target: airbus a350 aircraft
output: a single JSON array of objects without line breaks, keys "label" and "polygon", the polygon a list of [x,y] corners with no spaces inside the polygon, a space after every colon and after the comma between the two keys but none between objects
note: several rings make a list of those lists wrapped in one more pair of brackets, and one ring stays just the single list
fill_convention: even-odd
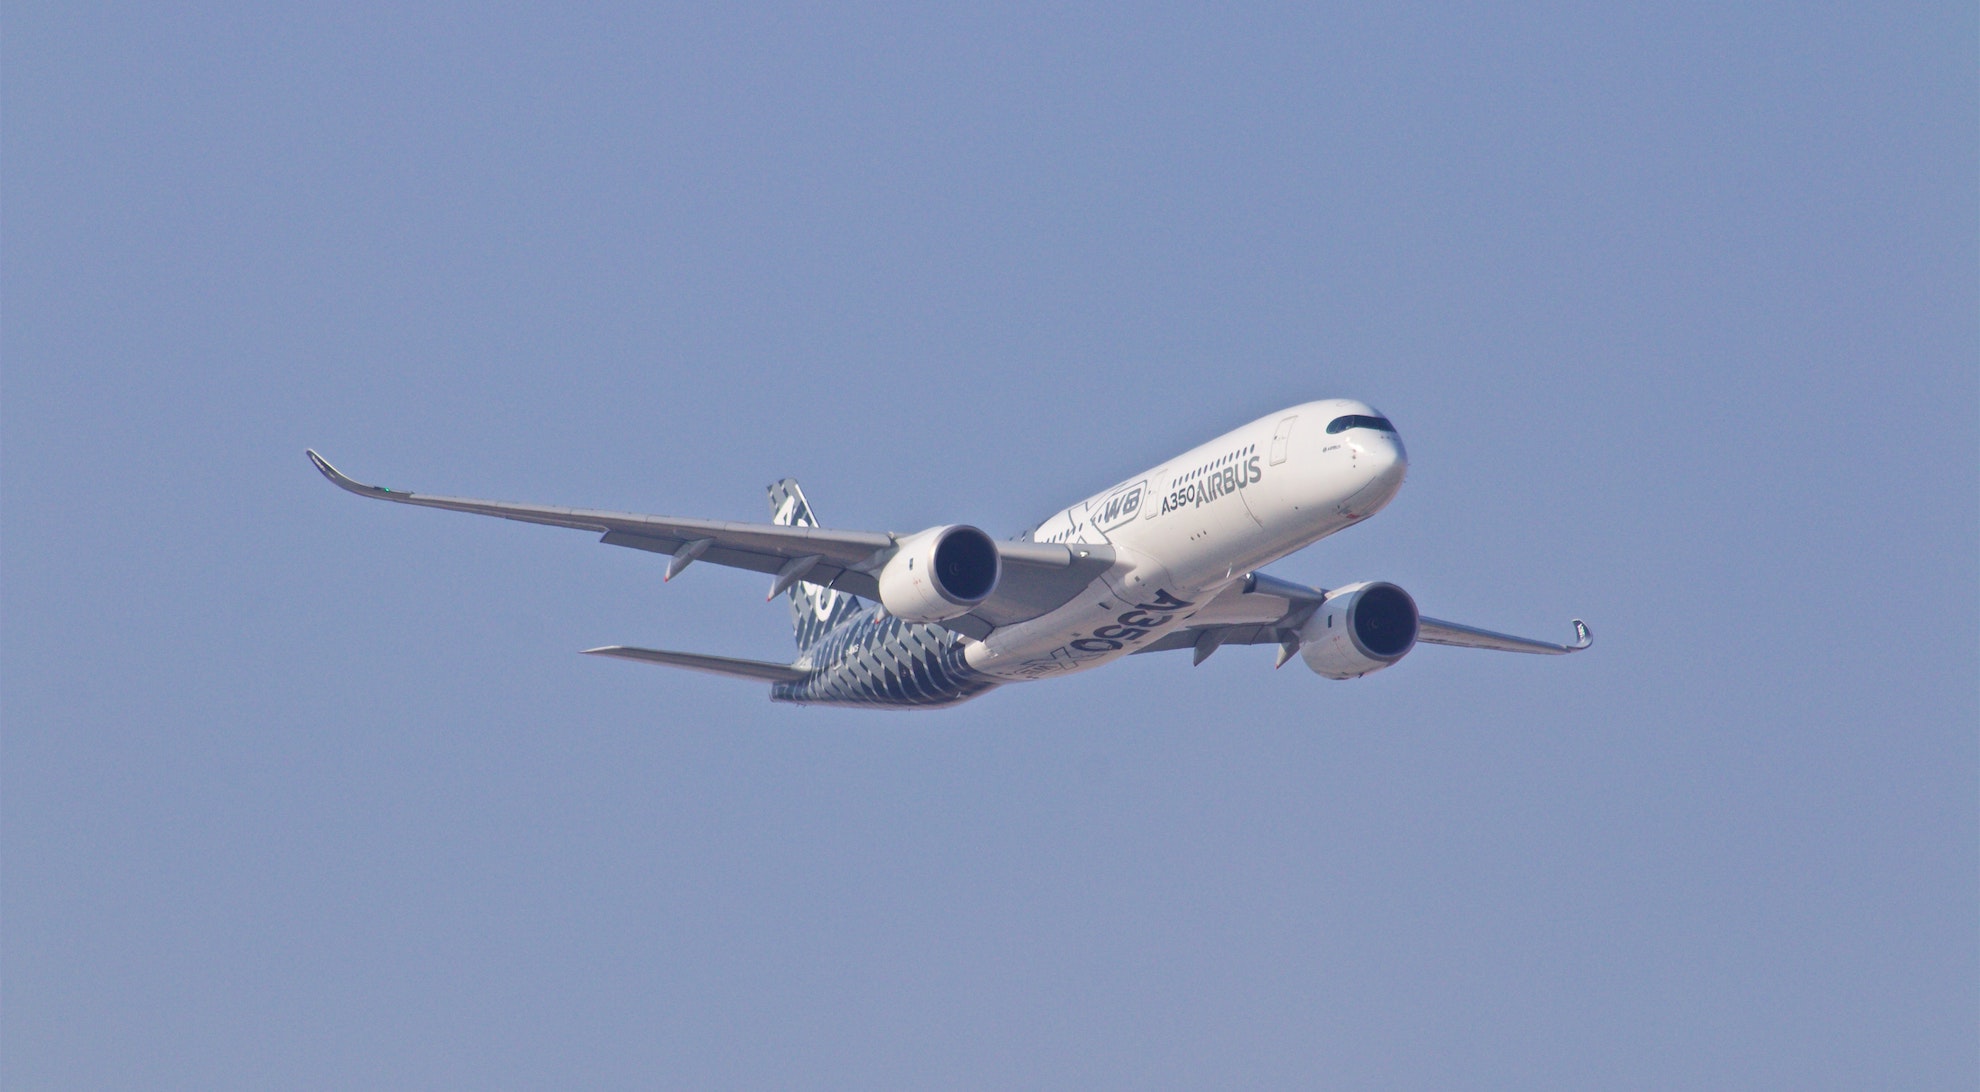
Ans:
[{"label": "airbus a350 aircraft", "polygon": [[1224,644],[1274,644],[1279,667],[1298,654],[1312,671],[1332,679],[1353,679],[1393,665],[1420,642],[1527,653],[1562,654],[1590,647],[1590,630],[1576,618],[1574,643],[1561,646],[1422,617],[1409,593],[1389,582],[1360,582],[1326,590],[1275,578],[1255,570],[1375,514],[1393,498],[1404,480],[1407,455],[1392,423],[1363,402],[1332,400],[1303,404],[1263,417],[1054,514],[1030,530],[1000,542],[973,526],[952,523],[909,534],[828,530],[818,525],[795,480],[769,486],[770,524],[736,523],[438,497],[357,483],[310,450],[309,458],[331,482],[360,496],[597,532],[602,542],[668,555],[665,580],[700,561],[775,574],[768,596],[789,595],[798,655],[788,664],[615,645],[586,652],[769,682],[774,701],[909,708],[951,706],[1003,685],[1093,668],[1128,654],[1189,649],[1198,664]]}]

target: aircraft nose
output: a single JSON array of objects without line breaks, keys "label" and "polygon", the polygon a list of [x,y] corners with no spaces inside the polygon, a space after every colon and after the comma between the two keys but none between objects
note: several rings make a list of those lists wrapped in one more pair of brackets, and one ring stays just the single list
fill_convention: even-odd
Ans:
[{"label": "aircraft nose", "polygon": [[1387,503],[1401,487],[1407,472],[1407,455],[1400,438],[1392,433],[1373,433],[1357,440],[1357,462],[1368,482],[1356,498],[1357,503],[1365,505],[1372,501],[1371,510]]}]

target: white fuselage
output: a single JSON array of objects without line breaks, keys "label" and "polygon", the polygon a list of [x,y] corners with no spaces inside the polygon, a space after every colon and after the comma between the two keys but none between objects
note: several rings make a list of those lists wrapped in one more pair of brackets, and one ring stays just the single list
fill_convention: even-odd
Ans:
[{"label": "white fuselage", "polygon": [[1182,624],[1235,579],[1370,516],[1396,495],[1406,472],[1405,450],[1394,432],[1353,426],[1329,433],[1329,424],[1345,418],[1379,418],[1377,411],[1356,400],[1327,400],[1300,405],[1263,417],[1054,514],[1023,537],[1041,542],[1108,545],[1117,563],[1082,595],[1040,618],[999,628],[964,652],[969,668],[1003,680],[1019,681],[1093,667],[1133,652]]}]

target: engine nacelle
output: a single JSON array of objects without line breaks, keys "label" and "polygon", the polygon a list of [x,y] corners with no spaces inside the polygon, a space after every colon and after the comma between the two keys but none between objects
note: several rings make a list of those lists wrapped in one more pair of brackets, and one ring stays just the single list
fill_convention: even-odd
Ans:
[{"label": "engine nacelle", "polygon": [[1361,582],[1332,591],[1301,630],[1301,657],[1316,674],[1335,679],[1357,678],[1395,664],[1415,646],[1420,617],[1413,599],[1401,587],[1385,582]]},{"label": "engine nacelle", "polygon": [[1001,575],[1001,559],[994,541],[984,531],[969,525],[949,525],[932,528],[899,540],[896,552],[879,573],[877,581],[881,603],[890,614],[909,622],[936,623],[961,616],[985,600],[995,590]]}]

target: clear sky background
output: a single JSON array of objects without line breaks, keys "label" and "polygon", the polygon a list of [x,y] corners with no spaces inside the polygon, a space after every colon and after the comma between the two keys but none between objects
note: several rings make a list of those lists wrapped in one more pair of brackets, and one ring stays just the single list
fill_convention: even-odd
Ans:
[{"label": "clear sky background", "polygon": [[[21,4],[4,13],[4,379],[0,387],[4,597],[0,1073],[8,1088],[433,1087],[1974,1087],[1980,1061],[1980,41],[1973,4],[1032,6],[969,14],[886,7]],[[1382,515],[1271,569],[1313,583],[1394,579],[1434,615],[1561,641],[1584,616],[1598,643],[1567,660],[1423,647],[1387,673],[1335,684],[1255,649],[1153,656],[919,715],[773,707],[759,685],[576,655],[607,642],[787,658],[787,615],[757,576],[702,566],[663,588],[660,560],[570,532],[362,502],[315,475],[305,445],[363,479],[446,494],[760,520],[767,482],[795,474],[828,525],[899,531],[964,520],[1004,536],[1133,471],[1290,402],[1363,397],[1397,421],[1413,460],[1407,487]]]}]

